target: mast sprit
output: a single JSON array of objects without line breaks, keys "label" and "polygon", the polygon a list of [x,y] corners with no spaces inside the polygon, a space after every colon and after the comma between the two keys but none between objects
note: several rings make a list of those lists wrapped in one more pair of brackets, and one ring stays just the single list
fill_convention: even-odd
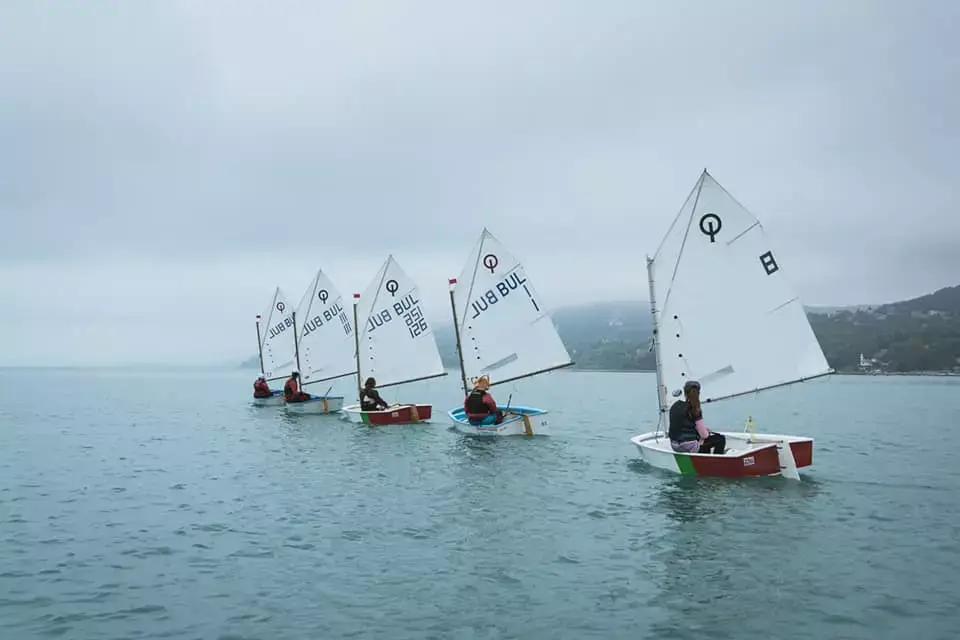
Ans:
[{"label": "mast sprit", "polygon": [[449,291],[453,320],[453,324],[455,333],[459,367],[460,367],[462,385],[464,396],[468,393],[461,341],[458,319],[455,301],[455,291],[457,284],[457,278],[448,278]]}]

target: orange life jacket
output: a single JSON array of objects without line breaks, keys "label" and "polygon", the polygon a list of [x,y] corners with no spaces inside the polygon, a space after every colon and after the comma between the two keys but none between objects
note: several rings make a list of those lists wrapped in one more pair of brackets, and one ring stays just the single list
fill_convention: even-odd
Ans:
[{"label": "orange life jacket", "polygon": [[272,392],[268,384],[265,380],[257,380],[254,384],[254,397],[259,398],[266,398],[272,396]]}]

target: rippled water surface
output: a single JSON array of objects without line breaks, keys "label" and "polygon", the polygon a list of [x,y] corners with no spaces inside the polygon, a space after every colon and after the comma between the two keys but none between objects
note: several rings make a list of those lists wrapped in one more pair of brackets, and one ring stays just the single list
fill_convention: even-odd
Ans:
[{"label": "rippled water surface", "polygon": [[[1,370],[0,375],[0,638],[505,638],[955,638],[960,620],[960,475],[954,434],[960,413],[960,379],[839,377],[709,407],[708,421],[713,427],[741,425],[748,414],[765,430],[815,436],[815,465],[800,484],[774,478],[745,481],[683,479],[640,464],[628,437],[650,427],[656,413],[652,374],[557,373],[495,390],[499,399],[551,408],[553,437],[476,441],[451,432],[442,418],[430,425],[373,429],[323,417],[287,416],[282,409],[249,407],[250,374],[235,371]],[[454,377],[386,392],[388,400],[432,401],[446,409],[458,396]]]}]

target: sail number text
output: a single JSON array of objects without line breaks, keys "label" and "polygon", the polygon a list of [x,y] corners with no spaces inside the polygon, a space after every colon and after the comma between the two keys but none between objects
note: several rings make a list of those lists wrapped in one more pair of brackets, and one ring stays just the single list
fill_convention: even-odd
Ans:
[{"label": "sail number text", "polygon": [[540,312],[540,307],[531,293],[526,284],[526,278],[522,278],[516,273],[511,273],[507,277],[496,283],[496,285],[483,293],[476,299],[470,303],[474,313],[471,319],[475,319],[482,313],[509,295],[513,291],[522,288],[530,300],[536,310]]},{"label": "sail number text", "polygon": [[338,319],[346,335],[350,335],[352,331],[351,323],[340,303],[334,303],[329,308],[325,309],[319,314],[307,321],[304,325],[303,337],[304,337],[317,330],[325,324]]},{"label": "sail number text", "polygon": [[278,336],[288,328],[293,327],[293,321],[291,317],[285,317],[279,322],[275,326],[270,327],[269,332],[269,339],[272,339]]},{"label": "sail number text", "polygon": [[370,333],[390,322],[395,318],[403,318],[411,338],[415,338],[424,333],[429,328],[420,306],[420,300],[411,294],[403,297],[400,301],[371,314],[367,321],[366,330]]}]

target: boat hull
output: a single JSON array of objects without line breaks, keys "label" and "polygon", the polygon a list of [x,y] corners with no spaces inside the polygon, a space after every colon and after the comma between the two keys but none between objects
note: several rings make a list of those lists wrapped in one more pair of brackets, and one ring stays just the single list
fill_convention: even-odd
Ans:
[{"label": "boat hull", "polygon": [[309,415],[325,415],[339,412],[343,406],[343,396],[315,396],[305,402],[285,403],[286,410],[290,413]]},{"label": "boat hull", "polygon": [[268,406],[282,406],[284,403],[284,397],[282,391],[277,390],[272,392],[272,396],[268,398],[258,398],[254,397],[252,403],[255,406],[265,407]]},{"label": "boat hull", "polygon": [[811,466],[813,459],[813,439],[787,435],[720,432],[727,438],[727,450],[723,455],[674,452],[669,440],[663,433],[651,432],[633,437],[631,441],[636,445],[644,461],[654,467],[690,476],[721,477],[735,478],[780,475],[793,479],[799,479],[798,469]]},{"label": "boat hull", "polygon": [[510,406],[505,418],[501,424],[486,426],[475,426],[470,424],[462,407],[448,411],[448,415],[457,431],[467,435],[482,437],[549,435],[549,428],[548,411],[532,407]]},{"label": "boat hull", "polygon": [[361,411],[360,404],[355,404],[343,409],[342,414],[352,422],[372,426],[384,426],[414,424],[430,421],[432,417],[432,404],[409,404],[395,405],[379,411]]}]

